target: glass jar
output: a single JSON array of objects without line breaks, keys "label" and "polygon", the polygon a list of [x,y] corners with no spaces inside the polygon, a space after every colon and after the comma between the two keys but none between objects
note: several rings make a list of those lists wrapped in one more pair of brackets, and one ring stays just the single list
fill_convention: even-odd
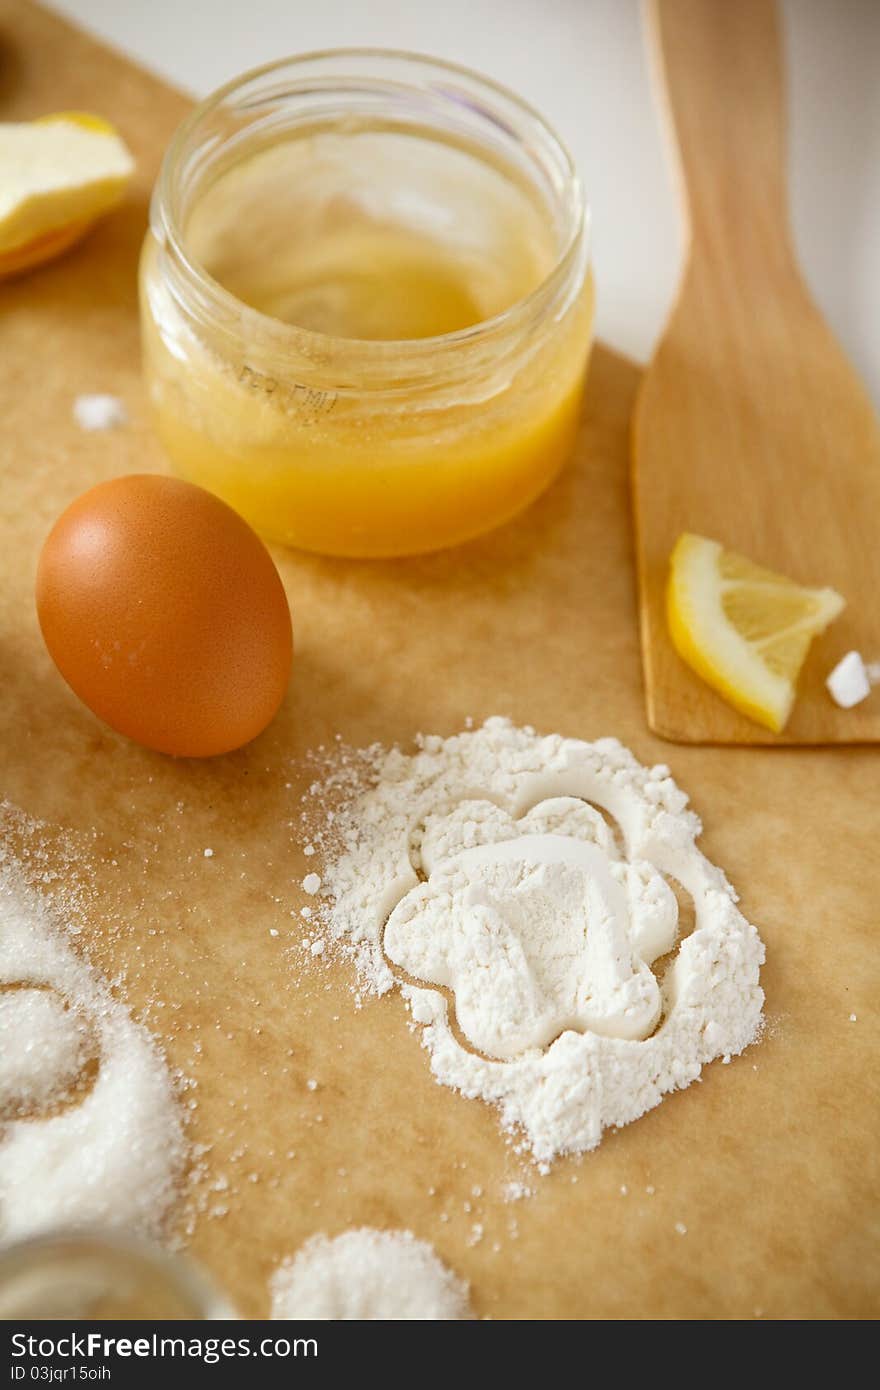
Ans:
[{"label": "glass jar", "polygon": [[105,1231],[75,1230],[38,1235],[0,1250],[0,1320],[81,1320],[87,1318],[113,1320],[222,1320],[237,1316],[230,1305],[194,1265],[137,1237]]},{"label": "glass jar", "polygon": [[352,556],[396,556],[432,550],[467,540],[511,518],[547,487],[570,455],[578,426],[594,315],[587,214],[569,154],[540,116],[511,93],[464,69],[418,56],[385,51],[339,50],[284,60],[240,77],[203,102],[182,125],[169,147],[155,191],[140,271],[145,375],[159,436],[177,472],[223,497],[269,539],[321,553]]}]

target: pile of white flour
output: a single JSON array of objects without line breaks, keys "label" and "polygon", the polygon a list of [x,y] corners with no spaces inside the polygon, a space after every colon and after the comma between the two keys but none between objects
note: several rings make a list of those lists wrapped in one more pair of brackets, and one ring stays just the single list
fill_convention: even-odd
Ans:
[{"label": "pile of white flour", "polygon": [[[424,737],[414,755],[378,749],[370,753],[371,786],[361,787],[333,817],[330,834],[314,837],[323,853],[321,929],[353,951],[365,985],[379,993],[397,985],[408,1001],[438,1082],[499,1106],[505,1129],[521,1131],[538,1162],[596,1147],[606,1126],[623,1126],[659,1103],[665,1093],[690,1084],[710,1060],[740,1053],[759,1033],[763,998],[758,976],[765,953],[756,929],[739,913],[731,884],[695,847],[701,826],[665,767],[645,768],[615,739],[590,743],[537,733],[496,717],[479,729],[448,738]],[[672,880],[694,901],[695,928],[683,938]],[[342,780],[332,772],[324,785],[328,792]],[[662,970],[651,965],[675,950]]]},{"label": "pile of white flour", "polygon": [[461,1320],[471,1318],[467,1286],[440,1261],[432,1246],[415,1238],[410,1231],[381,1231],[365,1228],[348,1231],[332,1240],[320,1235],[308,1241],[293,1259],[283,1262],[270,1282],[273,1319],[359,1320]]},{"label": "pile of white flour", "polygon": [[151,1037],[111,993],[103,979],[71,950],[45,903],[22,880],[16,865],[0,850],[0,1094],[5,1119],[14,1116],[0,1131],[0,1239],[8,1240],[58,1226],[99,1223],[157,1235],[175,1194],[185,1157],[184,1139],[171,1076]]}]

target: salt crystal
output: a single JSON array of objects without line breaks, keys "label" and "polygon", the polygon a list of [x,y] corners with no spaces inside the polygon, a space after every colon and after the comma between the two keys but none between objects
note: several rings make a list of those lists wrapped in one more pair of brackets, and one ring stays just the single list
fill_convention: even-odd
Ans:
[{"label": "salt crystal", "polygon": [[853,650],[847,653],[837,664],[827,678],[826,685],[834,701],[842,708],[851,708],[865,699],[870,694],[871,686],[867,670],[859,652]]},{"label": "salt crystal", "polygon": [[214,857],[214,850],[211,848],[204,848],[203,854],[206,859]]},{"label": "salt crystal", "polygon": [[118,398],[109,394],[84,394],[76,397],[73,406],[74,417],[80,428],[86,431],[104,431],[123,426],[128,423],[128,414],[124,403]]},{"label": "salt crystal", "polygon": [[321,879],[319,875],[315,873],[308,873],[302,881],[303,890],[309,895],[313,895],[317,893],[321,886]]}]

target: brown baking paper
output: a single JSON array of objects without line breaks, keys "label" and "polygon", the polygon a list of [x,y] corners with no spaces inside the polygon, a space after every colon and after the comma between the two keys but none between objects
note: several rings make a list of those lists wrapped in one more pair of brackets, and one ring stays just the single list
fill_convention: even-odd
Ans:
[{"label": "brown baking paper", "polygon": [[[193,1079],[190,1139],[207,1148],[190,1248],[248,1316],[267,1313],[266,1278],[308,1235],[364,1224],[410,1228],[471,1282],[476,1313],[494,1318],[867,1317],[878,1312],[877,1057],[880,771],[876,750],[702,750],[663,744],[647,732],[640,675],[627,492],[628,423],[639,373],[628,361],[597,348],[577,458],[556,486],[519,521],[485,540],[437,557],[394,563],[341,562],[276,552],[294,615],[297,650],[292,686],[277,722],[246,751],[210,762],[176,762],[140,749],[102,727],[68,690],[43,650],[31,596],[37,551],[57,513],[82,489],[122,472],[166,467],[147,418],[139,372],[135,273],[150,189],[163,147],[188,104],[178,95],[50,15],[15,0],[0,11],[2,120],[22,119],[63,108],[97,109],[114,121],[138,157],[138,174],[128,202],[58,264],[0,288],[2,491],[0,498],[0,793],[46,825],[23,839],[89,888],[81,938],[107,973],[124,972],[119,994],[160,1036],[170,1061]],[[584,739],[616,734],[644,761],[668,761],[705,821],[704,851],[727,870],[766,943],[767,1036],[738,1060],[708,1067],[702,1079],[579,1160],[558,1161],[548,1177],[525,1173],[489,1108],[437,1086],[399,995],[354,1004],[349,966],[291,957],[306,869],[297,819],[312,770],[296,760],[321,742],[411,741],[417,730],[446,734],[494,713]],[[82,434],[70,416],[75,395],[109,390],[129,406],[131,427],[110,433]],[[536,1195],[505,1203],[502,1186],[525,1179]],[[69,867],[58,831],[72,833],[78,853]],[[175,1220],[182,1231],[193,1205],[182,1200]]]}]

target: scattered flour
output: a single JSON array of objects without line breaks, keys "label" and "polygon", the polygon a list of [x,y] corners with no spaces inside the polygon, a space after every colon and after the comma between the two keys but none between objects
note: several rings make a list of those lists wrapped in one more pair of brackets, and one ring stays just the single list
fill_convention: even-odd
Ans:
[{"label": "scattered flour", "polygon": [[361,1320],[461,1320],[471,1318],[467,1286],[442,1263],[431,1245],[416,1239],[410,1231],[381,1231],[366,1228],[351,1230],[331,1240],[320,1234],[307,1242],[293,1258],[283,1262],[271,1279],[272,1319]]},{"label": "scattered flour", "polygon": [[[410,1006],[437,1081],[499,1106],[505,1129],[522,1131],[538,1163],[596,1147],[605,1127],[626,1125],[699,1076],[704,1063],[738,1054],[759,1035],[763,998],[758,975],[765,953],[756,929],[742,917],[728,879],[695,847],[701,826],[665,767],[645,768],[615,739],[590,744],[556,735],[544,737],[495,717],[480,729],[444,739],[426,736],[413,756],[377,748],[356,756],[375,785],[358,787],[334,817],[330,836],[311,835],[324,852],[322,923],[327,934],[353,953],[365,988],[381,993],[397,985]],[[695,928],[683,936],[673,881],[694,902]],[[338,771],[326,780],[329,791],[346,785]],[[651,965],[674,950],[674,959],[656,974]]]},{"label": "scattered flour", "polygon": [[[0,850],[0,1027],[4,1036],[0,1057],[0,1093],[15,1117],[0,1131],[0,1239],[8,1240],[53,1227],[97,1222],[157,1235],[175,1195],[185,1158],[184,1139],[171,1077],[147,1030],[135,1023],[98,974],[70,949],[43,899],[21,882],[17,868]],[[95,1063],[94,1083],[86,1091],[84,1065]],[[45,1113],[46,1107],[66,1097],[68,1106]]]}]

